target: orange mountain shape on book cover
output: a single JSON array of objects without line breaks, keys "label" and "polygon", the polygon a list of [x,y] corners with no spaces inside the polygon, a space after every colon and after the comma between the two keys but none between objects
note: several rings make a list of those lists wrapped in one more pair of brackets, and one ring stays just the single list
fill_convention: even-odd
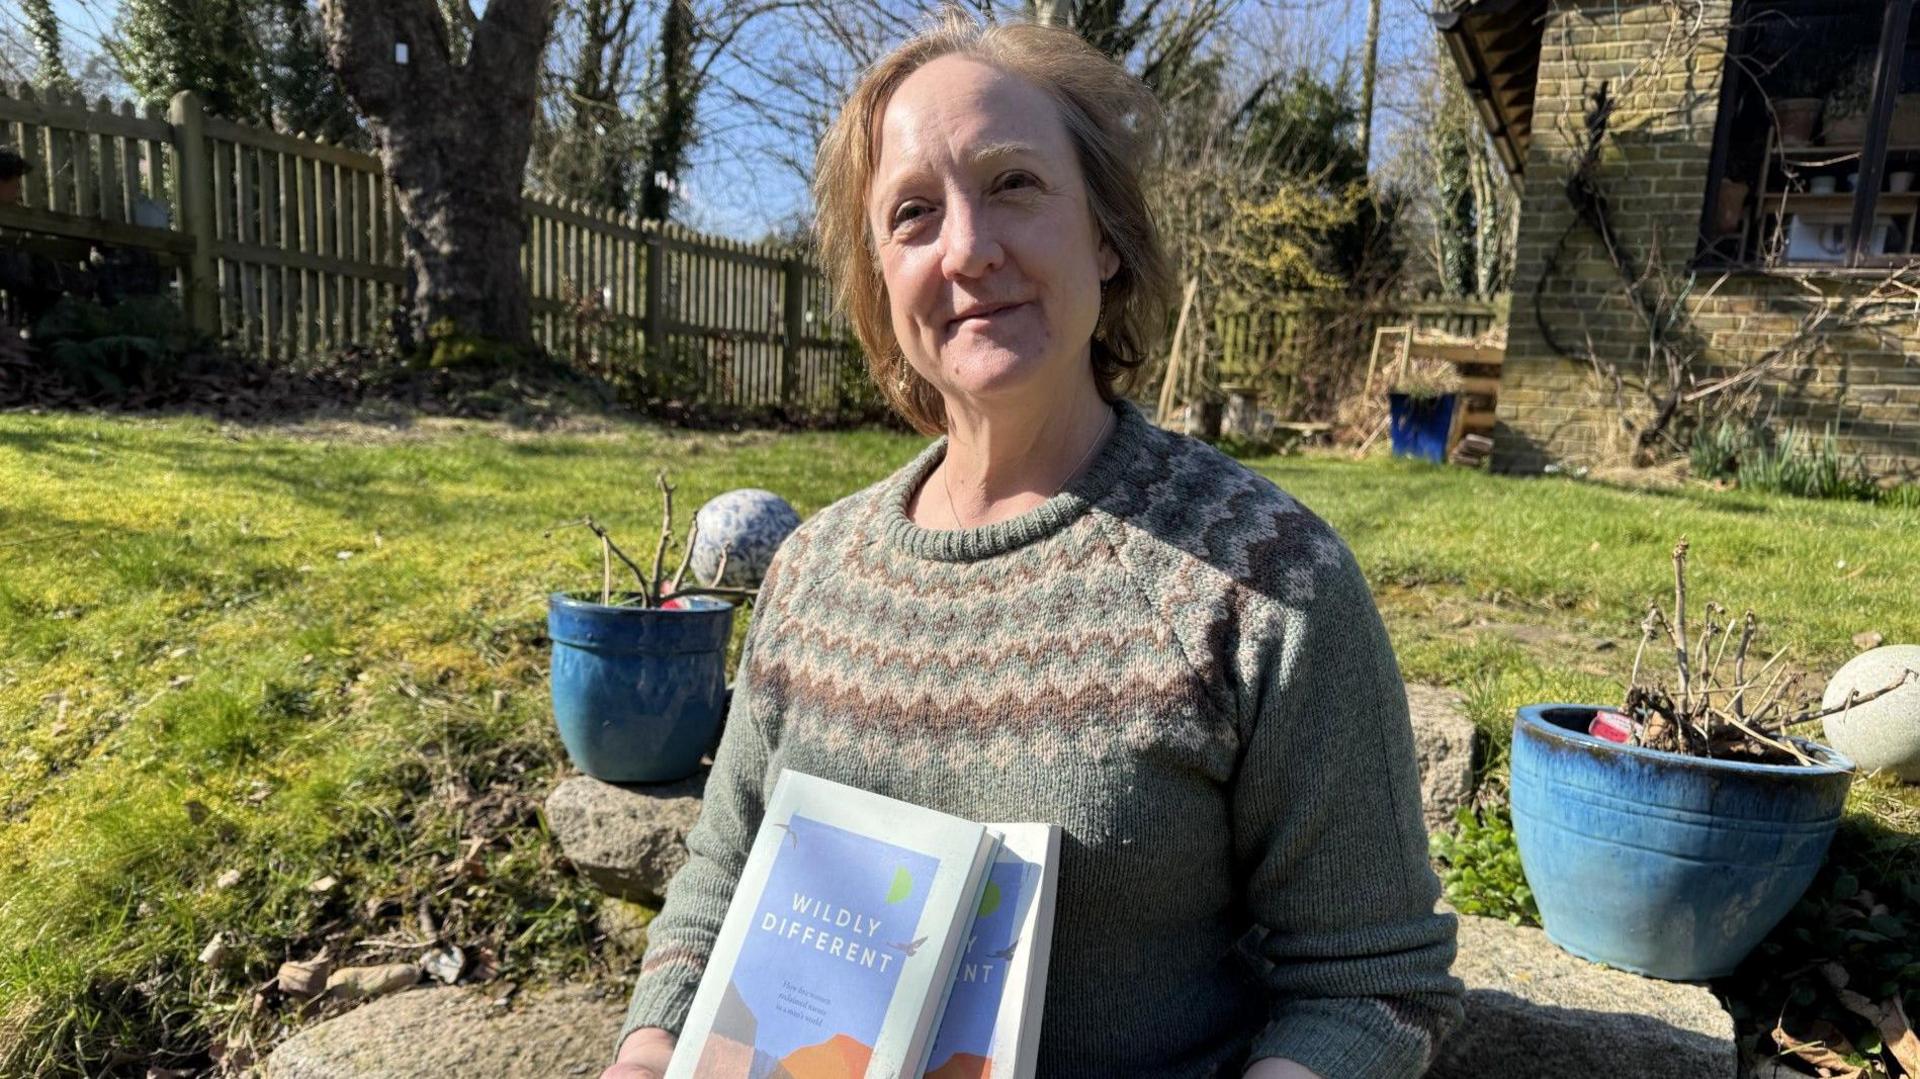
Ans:
[{"label": "orange mountain shape on book cover", "polygon": [[956,1053],[940,1066],[926,1073],[925,1079],[991,1079],[991,1059],[977,1054]]},{"label": "orange mountain shape on book cover", "polygon": [[781,1064],[794,1079],[861,1079],[865,1074],[873,1051],[849,1035],[837,1034],[825,1042],[795,1050],[782,1059]]}]

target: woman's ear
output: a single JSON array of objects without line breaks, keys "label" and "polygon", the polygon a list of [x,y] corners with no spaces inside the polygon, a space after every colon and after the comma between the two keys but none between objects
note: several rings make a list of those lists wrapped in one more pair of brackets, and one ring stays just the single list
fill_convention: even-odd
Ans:
[{"label": "woman's ear", "polygon": [[1120,268],[1120,258],[1108,243],[1102,241],[1099,248],[1098,257],[1100,272],[1100,280],[1104,284],[1112,280]]}]

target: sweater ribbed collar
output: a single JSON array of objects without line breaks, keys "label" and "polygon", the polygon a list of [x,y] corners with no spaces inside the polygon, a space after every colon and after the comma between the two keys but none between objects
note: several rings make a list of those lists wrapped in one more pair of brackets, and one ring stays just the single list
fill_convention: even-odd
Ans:
[{"label": "sweater ribbed collar", "polygon": [[1113,403],[1117,418],[1113,431],[1080,474],[1042,504],[1014,518],[973,528],[945,530],[924,528],[905,515],[908,498],[945,457],[948,436],[939,437],[880,489],[880,520],[885,542],[908,554],[937,561],[966,562],[982,560],[1012,551],[1052,535],[1088,511],[1126,471],[1126,466],[1144,445],[1151,426],[1132,402],[1122,399]]}]

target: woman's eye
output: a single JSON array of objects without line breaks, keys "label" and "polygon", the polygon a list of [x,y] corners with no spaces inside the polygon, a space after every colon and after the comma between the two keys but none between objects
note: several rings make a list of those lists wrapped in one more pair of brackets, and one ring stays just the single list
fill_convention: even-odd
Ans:
[{"label": "woman's eye", "polygon": [[892,227],[898,228],[910,223],[925,214],[929,208],[923,204],[911,203],[902,206],[893,213]]},{"label": "woman's eye", "polygon": [[1001,179],[999,186],[1000,190],[1007,190],[1037,187],[1037,180],[1029,174],[1022,172],[1009,173]]}]

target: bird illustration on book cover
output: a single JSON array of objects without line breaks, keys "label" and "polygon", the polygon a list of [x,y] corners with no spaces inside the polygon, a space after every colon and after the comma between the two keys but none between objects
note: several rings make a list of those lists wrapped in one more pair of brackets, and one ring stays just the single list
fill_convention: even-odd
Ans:
[{"label": "bird illustration on book cover", "polygon": [[909,956],[893,943],[914,937],[939,863],[934,857],[795,814],[791,818],[711,1030],[694,1070],[699,1079],[859,1079],[863,1077]]},{"label": "bird illustration on book cover", "polygon": [[1036,876],[1025,862],[999,861],[991,868],[974,922],[930,1054],[926,1079],[991,1079],[995,1028],[1006,986],[1010,962],[1018,950],[1017,932],[1023,896]]}]

